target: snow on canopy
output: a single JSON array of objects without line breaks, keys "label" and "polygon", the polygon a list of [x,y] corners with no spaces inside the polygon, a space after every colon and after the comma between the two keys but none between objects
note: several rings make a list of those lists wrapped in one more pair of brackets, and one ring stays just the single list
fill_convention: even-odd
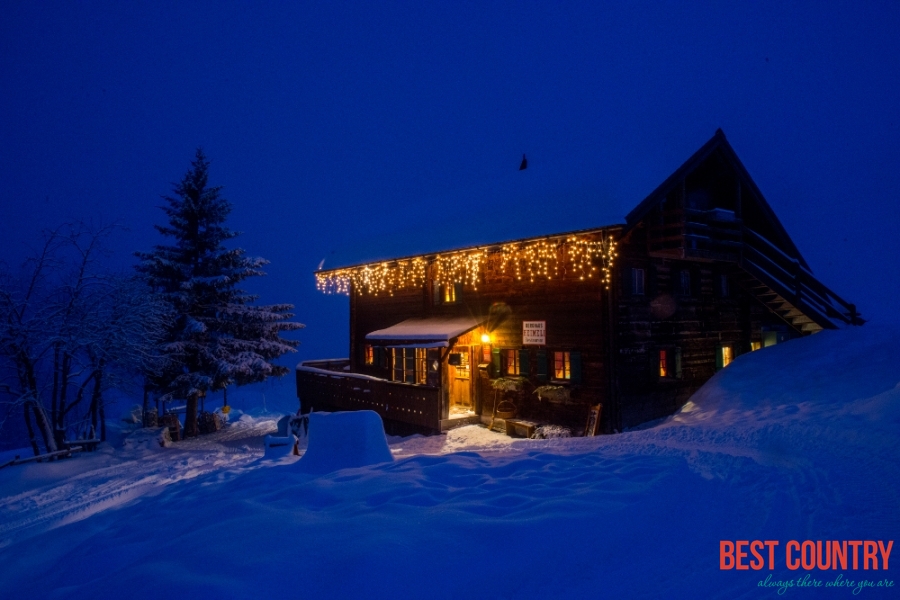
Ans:
[{"label": "snow on canopy", "polygon": [[402,340],[435,341],[442,341],[447,342],[452,338],[457,337],[475,328],[483,322],[473,317],[432,317],[428,318],[411,318],[384,329],[374,331],[366,335],[366,340],[379,341]]}]

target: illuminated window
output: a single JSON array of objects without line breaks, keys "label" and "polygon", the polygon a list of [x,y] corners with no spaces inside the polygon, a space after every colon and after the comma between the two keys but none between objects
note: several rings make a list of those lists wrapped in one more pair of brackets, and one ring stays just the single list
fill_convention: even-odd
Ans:
[{"label": "illuminated window", "polygon": [[462,296],[462,283],[455,283],[443,284],[434,280],[432,288],[433,305],[458,303]]},{"label": "illuminated window", "polygon": [[722,346],[722,366],[725,367],[729,365],[733,360],[733,354],[731,346]]},{"label": "illuminated window", "polygon": [[505,366],[506,368],[505,373],[508,375],[519,375],[519,369],[518,350],[504,350],[505,360]]},{"label": "illuminated window", "polygon": [[456,302],[456,286],[448,284],[443,286],[443,303],[452,303]]},{"label": "illuminated window", "polygon": [[644,295],[645,291],[645,270],[640,268],[632,268],[632,295]]},{"label": "illuminated window", "polygon": [[683,375],[682,370],[682,349],[679,347],[671,347],[658,350],[658,370],[659,378],[668,380],[677,379],[682,379]]},{"label": "illuminated window", "polygon": [[426,384],[427,378],[427,350],[424,348],[415,348],[415,379],[417,384]]},{"label": "illuminated window", "polygon": [[729,365],[733,361],[734,357],[733,349],[731,345],[722,345],[717,348],[716,359],[716,369],[719,370]]},{"label": "illuminated window", "polygon": [[400,348],[392,348],[392,381],[403,381],[404,349]]},{"label": "illuminated window", "polygon": [[560,351],[554,353],[554,378],[560,380],[567,380],[571,379],[571,352],[558,352]]},{"label": "illuminated window", "polygon": [[366,365],[370,365],[374,364],[374,348],[370,345],[364,345],[364,362]]},{"label": "illuminated window", "polygon": [[427,384],[428,351],[424,348],[391,348],[393,365],[392,372],[392,380],[402,382],[420,384]]},{"label": "illuminated window", "polygon": [[752,341],[750,345],[751,347],[751,351],[755,351],[761,349],[762,345],[761,341]]}]

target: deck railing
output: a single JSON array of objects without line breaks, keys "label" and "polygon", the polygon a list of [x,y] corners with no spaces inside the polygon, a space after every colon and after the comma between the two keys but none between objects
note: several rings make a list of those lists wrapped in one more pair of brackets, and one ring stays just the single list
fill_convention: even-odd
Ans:
[{"label": "deck railing", "polygon": [[347,410],[373,410],[383,418],[433,429],[440,430],[441,413],[440,392],[438,388],[390,381],[360,374],[332,371],[312,366],[317,361],[308,361],[298,366],[296,370],[298,396],[303,407],[315,409],[317,405]]}]

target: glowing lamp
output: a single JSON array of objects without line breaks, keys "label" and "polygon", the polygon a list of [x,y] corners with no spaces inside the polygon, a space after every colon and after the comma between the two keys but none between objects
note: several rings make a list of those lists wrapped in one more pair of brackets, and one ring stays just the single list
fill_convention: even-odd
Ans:
[{"label": "glowing lamp", "polygon": [[490,342],[490,335],[486,333],[481,335],[481,342],[484,344],[489,344]]}]

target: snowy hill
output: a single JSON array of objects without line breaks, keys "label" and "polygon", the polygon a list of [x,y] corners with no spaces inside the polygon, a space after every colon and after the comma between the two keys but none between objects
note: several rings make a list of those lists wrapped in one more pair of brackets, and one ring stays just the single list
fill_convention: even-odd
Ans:
[{"label": "snowy hill", "polygon": [[[789,540],[900,540],[900,438],[900,352],[898,332],[867,327],[822,333],[743,356],[710,380],[681,412],[664,421],[620,435],[581,439],[514,440],[471,426],[443,436],[389,439],[396,462],[317,475],[302,472],[294,458],[262,460],[261,434],[275,428],[272,417],[244,417],[216,436],[160,450],[113,450],[58,463],[0,469],[0,587],[6,597],[156,597],[172,595],[202,598],[304,597],[479,598],[778,598],[777,588],[759,586],[761,581],[794,580],[809,573],[813,579],[894,580],[896,554],[887,571],[787,570],[783,550]],[[719,540],[778,540],[780,544],[774,570],[719,570]],[[787,590],[805,597],[851,597],[852,589]],[[898,597],[897,587],[865,589],[860,596]]]}]

